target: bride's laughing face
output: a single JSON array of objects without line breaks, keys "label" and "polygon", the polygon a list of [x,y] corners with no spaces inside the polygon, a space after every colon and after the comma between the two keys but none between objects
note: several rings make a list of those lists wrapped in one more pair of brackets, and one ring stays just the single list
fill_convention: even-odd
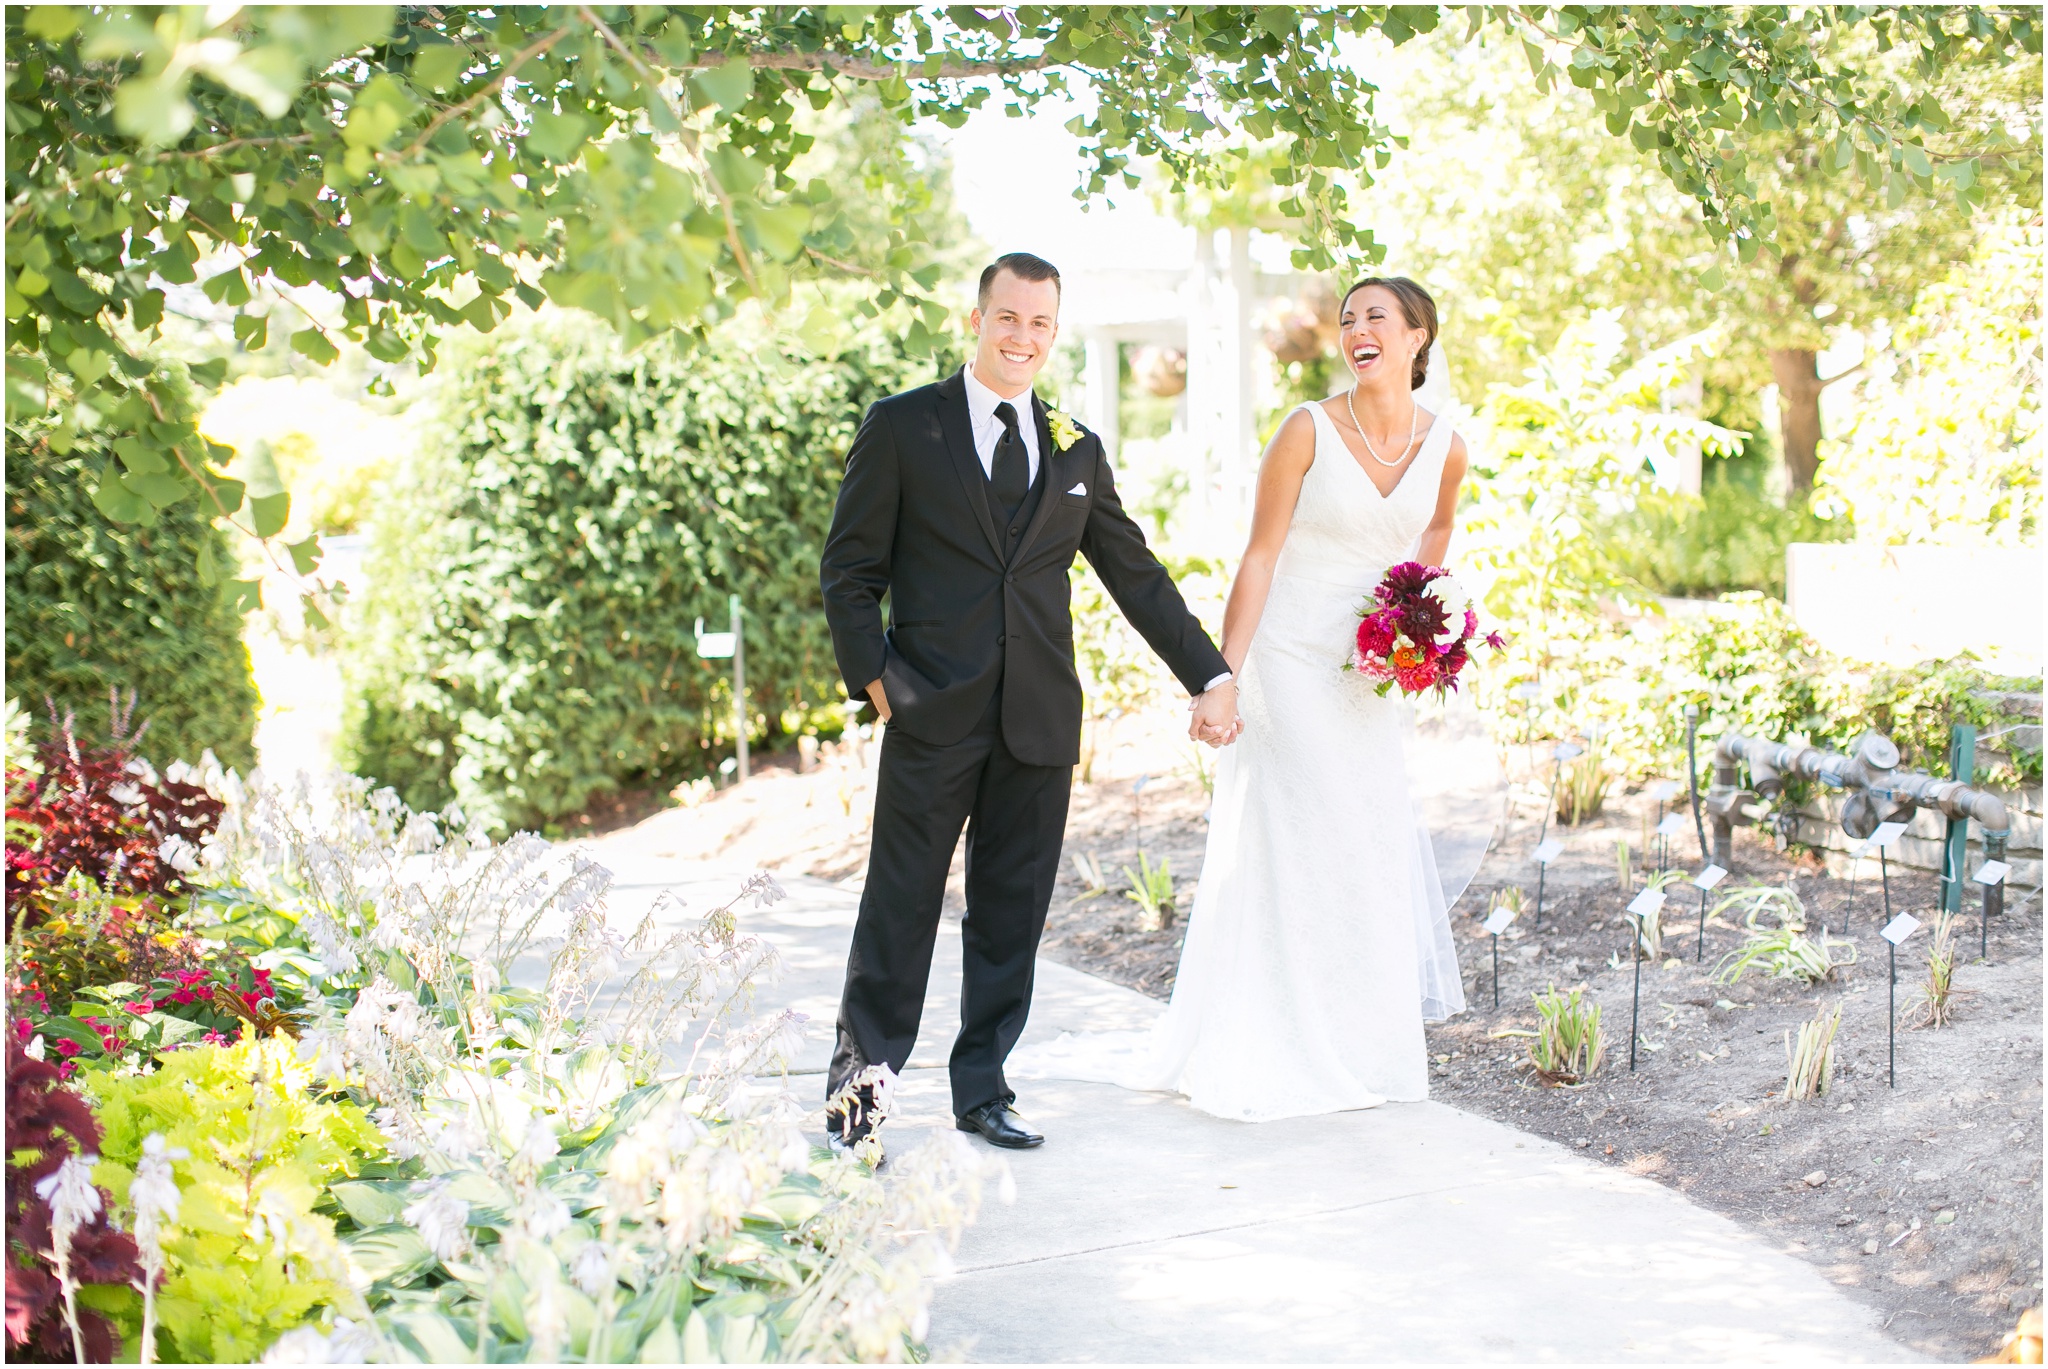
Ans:
[{"label": "bride's laughing face", "polygon": [[1374,285],[1359,289],[1345,300],[1339,317],[1340,353],[1359,384],[1367,386],[1384,383],[1404,391],[1409,390],[1412,358],[1428,337],[1427,329],[1409,326],[1397,296],[1385,287]]}]

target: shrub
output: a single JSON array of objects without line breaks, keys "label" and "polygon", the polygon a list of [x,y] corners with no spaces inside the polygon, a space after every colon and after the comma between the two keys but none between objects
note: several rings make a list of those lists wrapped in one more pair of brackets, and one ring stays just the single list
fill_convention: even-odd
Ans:
[{"label": "shrub", "polygon": [[769,740],[841,701],[816,573],[847,447],[868,403],[933,376],[931,362],[913,362],[878,323],[829,360],[810,361],[731,323],[695,346],[659,341],[630,352],[601,323],[551,311],[502,329],[449,360],[422,456],[396,476],[373,523],[370,581],[353,658],[343,746],[351,767],[394,787],[416,808],[457,802],[496,828],[541,822],[580,810],[608,790],[670,787],[711,768],[732,738],[728,663],[697,659],[692,624],[724,628],[729,592],[743,599],[752,732]]},{"label": "shrub", "polygon": [[104,735],[110,728],[109,688],[134,693],[145,728],[138,750],[161,765],[211,749],[225,763],[246,768],[254,763],[253,738],[258,699],[240,623],[224,584],[203,585],[194,569],[204,563],[232,565],[228,542],[191,499],[160,511],[149,525],[116,525],[94,507],[92,493],[113,456],[116,435],[85,435],[62,454],[53,449],[49,430],[8,426],[6,560],[6,660],[8,688],[40,722],[48,699],[60,714],[75,713],[84,735]]}]

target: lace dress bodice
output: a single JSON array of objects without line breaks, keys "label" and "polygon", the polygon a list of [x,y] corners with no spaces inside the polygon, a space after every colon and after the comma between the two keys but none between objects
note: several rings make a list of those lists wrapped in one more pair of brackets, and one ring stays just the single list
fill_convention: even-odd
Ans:
[{"label": "lace dress bodice", "polygon": [[1454,432],[1448,419],[1439,416],[1425,436],[1421,450],[1409,464],[1390,494],[1383,495],[1351,452],[1321,403],[1302,404],[1316,428],[1315,457],[1305,477],[1277,568],[1279,573],[1370,591],[1387,568],[1413,556],[1436,508],[1444,461]]}]

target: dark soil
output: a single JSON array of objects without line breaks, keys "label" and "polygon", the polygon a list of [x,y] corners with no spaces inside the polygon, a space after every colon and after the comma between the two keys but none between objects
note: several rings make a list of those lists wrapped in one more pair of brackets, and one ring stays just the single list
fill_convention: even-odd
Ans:
[{"label": "dark soil", "polygon": [[[1887,1332],[1905,1346],[1939,1360],[1973,1359],[1996,1350],[2022,1309],[2040,1304],[2042,1264],[2042,929],[2038,896],[1991,925],[1987,961],[1978,961],[1976,903],[1964,920],[1953,1022],[1942,1028],[1908,1030],[1927,970],[1928,930],[1919,931],[1898,953],[1897,1085],[1889,1084],[1883,890],[1871,861],[1851,880],[1832,877],[1809,854],[1779,852],[1742,830],[1725,892],[1747,884],[1789,884],[1832,937],[1846,935],[1857,958],[1818,986],[1751,973],[1729,984],[1714,977],[1715,966],[1745,935],[1734,921],[1710,919],[1696,959],[1698,899],[1689,885],[1674,889],[1662,961],[1641,964],[1639,1049],[1630,1070],[1631,935],[1621,914],[1633,891],[1620,884],[1616,843],[1642,848],[1643,816],[1631,805],[1608,823],[1559,832],[1568,850],[1551,868],[1540,926],[1534,917],[1536,806],[1525,803],[1452,914],[1471,1009],[1428,1030],[1437,1099],[1533,1132],[1660,1181],[1761,1233],[1881,1310]],[[1134,862],[1134,795],[1123,785],[1076,786],[1064,865],[1042,948],[1050,958],[1164,999],[1170,995],[1185,922],[1152,931],[1118,871]],[[1606,1057],[1591,1081],[1576,1088],[1546,1087],[1529,1068],[1526,1039],[1498,1034],[1537,1026],[1532,996],[1552,986],[1581,990],[1601,1007]],[[1207,795],[1191,777],[1151,782],[1143,791],[1142,848],[1175,870],[1182,919],[1201,863]],[[1834,1082],[1818,1100],[1786,1102],[1786,1033],[1839,1005]],[[1531,906],[1500,941],[1500,1009],[1494,1010],[1490,939],[1480,928],[1491,894],[1511,883],[1525,888]],[[1930,920],[1937,882],[1919,872],[1892,874],[1891,907]],[[1090,897],[1074,865],[1076,853],[1094,857],[1111,887]],[[1697,869],[1696,842],[1676,837],[1671,861]]]}]

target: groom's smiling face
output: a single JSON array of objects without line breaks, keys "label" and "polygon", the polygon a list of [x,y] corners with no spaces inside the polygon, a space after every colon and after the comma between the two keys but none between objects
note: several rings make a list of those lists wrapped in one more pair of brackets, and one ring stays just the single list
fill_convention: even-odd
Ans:
[{"label": "groom's smiling face", "polygon": [[970,325],[979,340],[974,366],[976,378],[999,394],[1012,398],[1028,389],[1049,356],[1057,337],[1060,288],[1057,280],[1028,281],[1004,269],[991,280],[986,303],[969,314]]}]

